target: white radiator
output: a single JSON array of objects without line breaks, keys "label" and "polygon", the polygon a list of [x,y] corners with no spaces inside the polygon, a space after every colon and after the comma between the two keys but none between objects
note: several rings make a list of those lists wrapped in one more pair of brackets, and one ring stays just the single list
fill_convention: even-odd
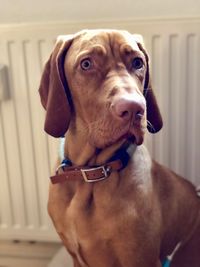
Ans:
[{"label": "white radiator", "polygon": [[156,159],[183,175],[196,184],[200,184],[200,110],[199,106],[200,92],[199,78],[200,74],[200,19],[189,19],[185,20],[170,20],[134,21],[75,24],[64,23],[40,25],[0,26],[0,63],[6,66],[8,74],[8,83],[10,98],[6,99],[0,93],[0,204],[0,239],[41,240],[45,241],[56,240],[56,235],[47,214],[46,207],[48,192],[48,179],[50,171],[54,166],[57,155],[57,142],[43,133],[44,112],[41,106],[38,91],[38,86],[43,66],[49,55],[57,35],[71,33],[84,28],[115,28],[126,29],[134,33],[139,33],[144,36],[146,45],[149,52],[152,64],[153,83],[157,93],[158,99],[165,123],[162,132],[153,137],[149,137],[148,145],[151,152]]}]

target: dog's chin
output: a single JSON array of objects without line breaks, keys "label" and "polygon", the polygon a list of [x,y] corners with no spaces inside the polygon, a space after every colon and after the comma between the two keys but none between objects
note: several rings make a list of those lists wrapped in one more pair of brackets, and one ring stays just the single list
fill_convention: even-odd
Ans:
[{"label": "dog's chin", "polygon": [[129,143],[136,144],[138,146],[143,144],[144,140],[144,135],[129,135],[127,138],[127,141],[128,139]]},{"label": "dog's chin", "polygon": [[144,140],[144,131],[143,131],[140,129],[134,129],[130,131],[128,131],[124,134],[120,135],[112,135],[109,139],[108,137],[106,138],[102,136],[98,136],[98,138],[97,139],[91,136],[90,136],[89,140],[90,144],[94,146],[99,149],[103,149],[113,145],[120,142],[121,141],[126,141],[126,140],[130,143],[138,145],[138,146],[142,144]]},{"label": "dog's chin", "polygon": [[134,141],[131,143],[134,143],[139,146],[139,145],[143,144],[144,140],[145,131],[139,128],[135,128],[131,129],[129,134],[131,139],[132,140]]}]

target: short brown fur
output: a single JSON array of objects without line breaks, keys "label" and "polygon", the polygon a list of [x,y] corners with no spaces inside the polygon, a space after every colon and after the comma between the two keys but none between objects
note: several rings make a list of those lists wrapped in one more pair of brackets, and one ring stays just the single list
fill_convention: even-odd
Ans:
[{"label": "short brown fur", "polygon": [[[65,155],[76,165],[85,165],[89,166],[103,164],[121,147],[126,143],[134,147],[134,152],[127,166],[119,172],[113,172],[106,180],[91,184],[80,181],[50,185],[48,209],[56,229],[68,251],[72,255],[75,267],[159,267],[167,255],[171,254],[180,241],[181,245],[174,257],[170,267],[200,267],[200,202],[193,185],[168,169],[151,160],[147,150],[142,144],[147,124],[150,132],[158,132],[162,127],[162,120],[150,82],[149,74],[148,57],[143,46],[136,36],[123,31],[105,31],[84,31],[60,40],[57,44],[45,68],[41,82],[40,89],[41,98],[43,105],[47,111],[45,129],[50,135],[59,136],[65,135]],[[121,99],[127,104],[125,96],[130,97],[137,106],[146,106],[140,120],[123,118],[123,114],[119,114]],[[143,67],[138,70],[132,69],[131,61],[136,57],[141,57],[144,63]],[[81,69],[81,61],[89,58],[92,64],[88,71]],[[145,89],[147,94],[146,100],[143,96]]]}]

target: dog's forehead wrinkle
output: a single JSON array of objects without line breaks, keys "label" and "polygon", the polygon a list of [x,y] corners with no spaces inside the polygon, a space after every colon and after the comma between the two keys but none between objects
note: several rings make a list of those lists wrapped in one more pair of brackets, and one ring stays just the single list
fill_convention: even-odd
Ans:
[{"label": "dog's forehead wrinkle", "polygon": [[108,41],[108,34],[106,32],[102,31],[88,31],[88,32],[82,35],[79,40],[80,46],[84,47],[88,47],[99,44],[101,45],[101,44],[105,45]]},{"label": "dog's forehead wrinkle", "polygon": [[77,47],[78,46],[80,50],[85,49],[91,48],[96,45],[100,45],[113,54],[114,54],[114,51],[119,51],[120,47],[122,46],[126,46],[132,48],[132,50],[134,50],[138,51],[139,49],[136,40],[133,35],[126,31],[120,30],[122,31],[110,30],[90,30],[88,31],[84,31],[77,37],[75,42]]}]

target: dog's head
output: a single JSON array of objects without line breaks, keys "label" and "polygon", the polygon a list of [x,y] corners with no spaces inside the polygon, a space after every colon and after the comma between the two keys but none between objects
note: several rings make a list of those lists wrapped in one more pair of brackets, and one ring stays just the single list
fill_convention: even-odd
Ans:
[{"label": "dog's head", "polygon": [[114,143],[122,138],[132,138],[138,144],[142,144],[144,133],[146,128],[153,133],[158,132],[162,127],[162,119],[150,81],[148,56],[142,43],[142,37],[137,35],[133,35],[125,31],[103,30],[91,30],[87,31],[83,31],[75,35],[63,36],[59,38],[51,55],[44,69],[39,90],[43,106],[46,110],[45,131],[49,134],[55,137],[59,137],[65,134],[70,126],[77,130],[86,132],[91,143],[97,147],[102,148]]}]

